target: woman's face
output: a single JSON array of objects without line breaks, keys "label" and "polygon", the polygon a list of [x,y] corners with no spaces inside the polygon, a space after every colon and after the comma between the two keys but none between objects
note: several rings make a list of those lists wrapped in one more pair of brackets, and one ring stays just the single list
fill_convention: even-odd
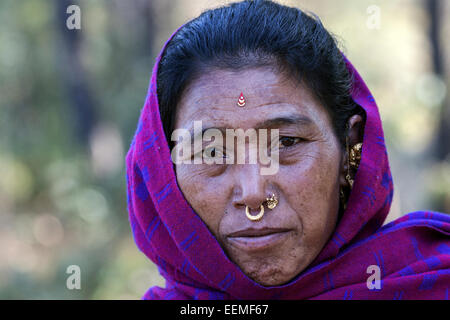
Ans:
[{"label": "woman's face", "polygon": [[[266,129],[279,129],[279,167],[275,174],[261,175],[260,168],[263,164],[176,164],[177,181],[186,199],[208,227],[232,261],[236,263],[246,275],[264,286],[281,285],[291,280],[309,265],[319,253],[333,232],[337,219],[339,204],[339,190],[343,172],[342,166],[343,160],[339,143],[334,133],[330,117],[324,106],[318,102],[308,88],[268,68],[256,68],[239,71],[216,70],[204,74],[193,82],[183,93],[177,109],[175,128],[192,130],[194,121],[202,121],[202,128],[221,128],[226,139],[224,128],[239,129],[261,128],[261,124],[267,124]],[[251,215],[257,214],[262,203],[273,194],[278,198],[278,205],[271,211],[265,205],[265,214],[259,222],[251,221],[246,217],[245,206],[252,208]],[[244,107],[237,107],[237,101],[242,91],[247,102]]]}]

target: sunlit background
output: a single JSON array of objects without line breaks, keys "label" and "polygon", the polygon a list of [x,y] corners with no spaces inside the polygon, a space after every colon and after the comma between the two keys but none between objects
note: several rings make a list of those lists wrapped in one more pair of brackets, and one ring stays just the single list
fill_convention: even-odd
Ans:
[{"label": "sunlit background", "polygon": [[[154,60],[162,45],[174,30],[206,9],[221,5],[226,1],[186,0],[87,0],[83,1],[49,0],[2,0],[0,7],[0,299],[139,299],[149,286],[165,284],[154,265],[135,247],[127,219],[124,160],[143,105]],[[366,81],[380,108],[395,186],[394,199],[388,222],[408,212],[423,209],[450,212],[450,101],[448,97],[450,48],[450,1],[428,0],[344,0],[279,1],[314,12],[338,39],[344,51]],[[67,6],[77,4],[81,10],[81,30],[67,30]],[[70,290],[66,288],[67,268],[77,264],[81,271],[81,290]]]}]

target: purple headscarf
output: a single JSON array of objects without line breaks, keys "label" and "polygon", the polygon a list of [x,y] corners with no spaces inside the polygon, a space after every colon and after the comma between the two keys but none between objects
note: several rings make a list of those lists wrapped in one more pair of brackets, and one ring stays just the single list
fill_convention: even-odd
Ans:
[{"label": "purple headscarf", "polygon": [[[265,287],[248,278],[227,256],[207,227],[185,199],[177,183],[170,152],[164,133],[157,98],[157,70],[161,55],[172,35],[161,50],[154,67],[148,92],[135,135],[126,157],[127,186],[129,219],[135,241],[140,250],[157,265],[161,274],[166,280],[166,288],[152,287],[146,292],[142,299],[448,299],[450,283],[450,216],[438,212],[422,211],[410,213],[382,227],[384,221],[389,211],[393,195],[393,185],[379,112],[375,101],[366,85],[350,62],[346,59],[347,68],[353,76],[352,98],[366,111],[362,156],[345,212],[339,221],[333,234],[316,259],[299,276],[283,286]],[[377,265],[381,273],[380,289],[368,289],[367,280],[371,274],[366,269],[371,265]]]}]

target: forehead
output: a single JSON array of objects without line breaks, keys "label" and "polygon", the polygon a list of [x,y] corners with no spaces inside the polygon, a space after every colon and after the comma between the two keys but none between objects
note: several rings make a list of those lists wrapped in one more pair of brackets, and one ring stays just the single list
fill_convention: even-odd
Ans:
[{"label": "forehead", "polygon": [[[315,123],[327,122],[327,113],[322,105],[317,100],[309,89],[304,85],[270,68],[256,68],[236,71],[224,70],[213,70],[202,75],[195,80],[186,88],[181,97],[177,107],[175,128],[191,128],[193,121],[201,121],[211,125],[232,128],[250,128],[263,121],[280,114],[295,114],[311,118]],[[242,91],[246,101],[245,107],[237,107],[237,102]]]}]

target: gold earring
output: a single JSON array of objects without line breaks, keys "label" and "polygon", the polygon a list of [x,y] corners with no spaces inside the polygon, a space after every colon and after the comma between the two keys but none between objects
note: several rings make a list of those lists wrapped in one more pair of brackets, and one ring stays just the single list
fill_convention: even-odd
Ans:
[{"label": "gold earring", "polygon": [[268,208],[272,210],[273,209],[277,206],[278,202],[278,201],[274,194],[271,194],[273,195],[269,198],[266,198],[267,206]]},{"label": "gold earring", "polygon": [[347,153],[348,155],[347,162],[347,166],[348,168],[346,177],[345,177],[351,188],[353,187],[354,180],[351,178],[350,173],[350,165],[354,170],[358,169],[361,158],[362,148],[362,143],[359,143],[355,144],[349,151],[348,141],[348,137],[347,135],[346,142]]},{"label": "gold earring", "polygon": [[357,143],[351,148],[350,153],[350,157],[349,161],[351,166],[355,167],[357,169],[359,165],[360,159],[361,161],[362,143]]}]

